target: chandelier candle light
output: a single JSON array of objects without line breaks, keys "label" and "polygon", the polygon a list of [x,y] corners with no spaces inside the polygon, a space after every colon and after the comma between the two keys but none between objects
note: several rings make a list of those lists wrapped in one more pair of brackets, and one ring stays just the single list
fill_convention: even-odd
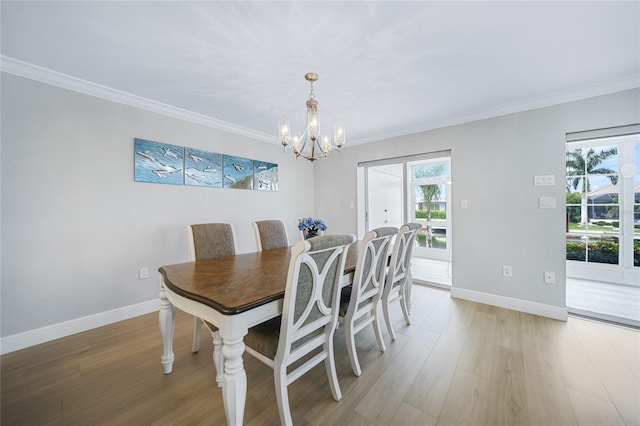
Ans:
[{"label": "chandelier candle light", "polygon": [[327,158],[329,151],[342,148],[346,141],[346,133],[344,124],[335,124],[333,144],[330,141],[327,135],[320,136],[320,122],[318,112],[318,103],[313,92],[313,82],[318,80],[319,76],[315,73],[307,73],[304,78],[311,83],[309,98],[306,102],[307,112],[307,119],[305,131],[302,135],[295,134],[292,141],[290,124],[288,120],[279,120],[278,124],[280,141],[285,150],[291,147],[296,157],[302,157],[312,162],[321,157]]}]

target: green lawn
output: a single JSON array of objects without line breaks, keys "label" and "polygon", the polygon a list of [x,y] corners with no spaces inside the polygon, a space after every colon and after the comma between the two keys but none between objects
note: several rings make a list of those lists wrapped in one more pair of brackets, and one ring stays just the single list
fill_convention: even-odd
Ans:
[{"label": "green lawn", "polygon": [[[615,228],[611,226],[605,226],[589,225],[588,228],[589,231],[602,231],[615,232],[619,232],[619,228]],[[577,223],[570,223],[569,226],[569,230],[574,231],[584,231],[586,230],[585,226],[583,226]]]}]

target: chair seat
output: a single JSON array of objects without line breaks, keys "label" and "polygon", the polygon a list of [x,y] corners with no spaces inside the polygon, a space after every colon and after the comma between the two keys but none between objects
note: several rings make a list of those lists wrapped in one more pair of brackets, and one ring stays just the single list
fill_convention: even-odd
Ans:
[{"label": "chair seat", "polygon": [[277,317],[248,329],[248,333],[244,339],[245,345],[252,348],[269,359],[274,359],[277,350],[280,332],[282,316]]},{"label": "chair seat", "polygon": [[345,316],[348,309],[349,304],[352,290],[352,286],[348,286],[343,288],[342,287],[341,294],[339,310],[339,314],[340,318]]},{"label": "chair seat", "polygon": [[[249,329],[248,333],[245,337],[244,342],[246,346],[272,360],[274,359],[278,348],[282,316],[279,316]],[[296,349],[306,342],[321,334],[321,330],[304,336],[296,341],[292,345],[292,349]]]},{"label": "chair seat", "polygon": [[[339,316],[343,318],[346,314],[350,303],[352,291],[352,286],[347,286],[342,289],[339,310]],[[363,309],[368,304],[372,302],[373,296],[369,297],[369,298],[359,301],[358,307]]]},{"label": "chair seat", "polygon": [[211,332],[219,331],[219,328],[211,323],[203,319],[202,320],[203,322],[206,326]]}]

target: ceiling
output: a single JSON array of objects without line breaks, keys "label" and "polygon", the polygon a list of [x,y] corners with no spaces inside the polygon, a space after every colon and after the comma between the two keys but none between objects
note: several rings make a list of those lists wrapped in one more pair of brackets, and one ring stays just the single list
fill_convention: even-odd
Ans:
[{"label": "ceiling", "polygon": [[430,2],[369,1],[365,2],[74,2],[1,1],[1,51],[3,64],[20,61],[216,120],[276,144],[277,120],[288,117],[295,132],[303,126],[309,86],[303,75],[315,71],[321,78],[313,85],[325,133],[336,120],[347,125],[347,144],[363,143],[447,125],[617,91],[640,86],[640,3],[636,1]]}]

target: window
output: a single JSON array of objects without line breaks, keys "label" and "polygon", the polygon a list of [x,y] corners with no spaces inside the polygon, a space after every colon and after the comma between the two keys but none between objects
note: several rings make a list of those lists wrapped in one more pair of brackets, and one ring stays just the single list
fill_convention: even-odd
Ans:
[{"label": "window", "polygon": [[[608,266],[608,281],[633,284],[638,282],[640,263],[640,133],[586,138],[579,137],[567,143],[566,158],[567,173],[566,178],[566,257],[568,261],[590,265]],[[601,278],[593,276],[598,270],[592,269],[584,273],[583,278]],[[579,269],[568,269],[568,274],[573,272],[580,276]]]},{"label": "window", "polygon": [[[413,214],[413,220],[424,225],[417,235],[417,245],[416,250],[428,257],[443,258],[433,251],[446,251],[450,244],[448,232],[449,224],[449,217],[447,213],[450,197],[450,158],[446,157],[412,162],[408,162],[408,173],[412,197],[410,210]],[[446,254],[442,253],[446,259]]]}]

